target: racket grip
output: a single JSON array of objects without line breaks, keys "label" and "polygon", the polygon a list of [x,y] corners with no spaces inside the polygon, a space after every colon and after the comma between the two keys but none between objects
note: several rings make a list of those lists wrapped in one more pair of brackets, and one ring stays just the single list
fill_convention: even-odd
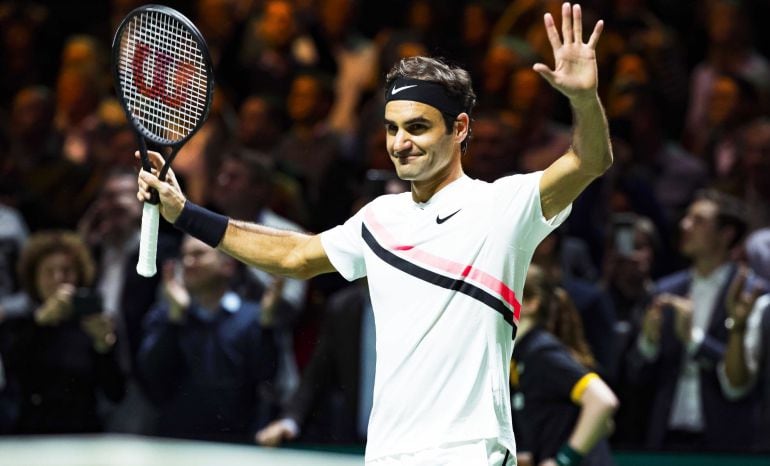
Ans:
[{"label": "racket grip", "polygon": [[145,277],[152,277],[157,273],[156,264],[157,243],[159,223],[159,205],[145,202],[143,206],[139,254],[136,270],[139,275]]}]

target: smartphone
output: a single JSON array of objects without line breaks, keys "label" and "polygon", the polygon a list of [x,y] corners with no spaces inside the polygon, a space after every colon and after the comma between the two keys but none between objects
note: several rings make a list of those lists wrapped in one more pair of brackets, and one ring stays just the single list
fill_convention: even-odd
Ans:
[{"label": "smartphone", "polygon": [[618,255],[625,257],[632,255],[635,249],[635,230],[633,217],[625,215],[617,215],[613,217],[613,247]]},{"label": "smartphone", "polygon": [[73,297],[72,303],[74,315],[78,318],[101,313],[103,309],[103,302],[101,294],[97,290],[90,288],[78,288]]}]

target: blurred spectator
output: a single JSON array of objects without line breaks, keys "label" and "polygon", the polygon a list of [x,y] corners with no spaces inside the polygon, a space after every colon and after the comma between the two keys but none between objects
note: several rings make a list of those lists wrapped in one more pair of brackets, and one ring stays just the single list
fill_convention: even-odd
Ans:
[{"label": "blurred spectator", "polygon": [[182,147],[174,160],[174,173],[183,180],[189,198],[195,202],[202,203],[206,201],[205,196],[213,181],[212,177],[220,161],[222,147],[226,145],[235,132],[236,120],[236,113],[228,98],[218,85],[214,90],[212,104],[208,118],[201,127]]},{"label": "blurred spectator", "polygon": [[99,432],[103,430],[103,422],[97,411],[97,395],[102,394],[112,401],[119,401],[124,394],[124,379],[114,351],[116,340],[113,324],[109,317],[101,313],[101,307],[90,286],[94,277],[94,263],[84,243],[73,232],[47,231],[32,235],[24,249],[19,264],[20,279],[32,302],[32,311],[26,316],[5,321],[2,327],[2,352],[8,379],[19,383],[19,416],[12,432],[19,434],[39,434]]},{"label": "blurred spectator", "polygon": [[686,147],[692,150],[698,147],[698,139],[706,134],[707,122],[707,107],[715,88],[715,82],[721,73],[729,73],[742,77],[754,86],[760,97],[761,108],[766,110],[767,98],[770,91],[770,62],[754,50],[751,40],[751,21],[745,14],[742,3],[731,0],[712,0],[706,3],[707,9],[706,23],[708,38],[707,57],[692,70],[689,92],[689,101],[685,124],[684,140]]},{"label": "blurred spectator", "polygon": [[[770,338],[770,294],[761,295],[767,291],[760,288],[751,289],[747,282],[749,269],[743,268],[738,272],[736,280],[732,283],[726,299],[727,318],[725,324],[729,333],[720,371],[733,391],[746,396],[753,396],[752,389],[758,385],[760,401],[759,409],[756,415],[746,421],[750,423],[753,436],[751,448],[765,453],[770,452],[770,381],[769,377],[770,363],[767,355]],[[755,253],[757,248],[754,242],[753,247]],[[767,253],[766,246],[762,252]]]},{"label": "blurred spectator", "polygon": [[182,273],[179,277],[176,263],[167,261],[162,270],[165,302],[153,309],[146,319],[144,335],[138,357],[139,374],[150,398],[157,404],[159,411],[157,433],[162,436],[235,442],[253,442],[256,431],[266,419],[265,407],[259,395],[271,382],[275,371],[276,357],[269,331],[260,322],[264,317],[259,305],[230,290],[228,284],[235,270],[235,261],[197,239],[185,237],[182,246]]},{"label": "blurred spectator", "polygon": [[515,129],[515,137],[518,167],[519,172],[524,173],[543,170],[569,149],[571,142],[571,135],[568,128],[551,119],[556,91],[529,66],[522,66],[513,71],[505,86],[508,103],[504,117]]},{"label": "blurred spectator", "polygon": [[479,1],[470,1],[464,4],[462,14],[460,18],[460,43],[458,53],[458,59],[470,73],[473,82],[482,82],[482,60],[490,44],[494,17],[498,10],[491,2]]},{"label": "blurred spectator", "polygon": [[[273,154],[280,170],[299,179],[303,186],[305,203],[310,211],[309,229],[319,231],[341,223],[349,215],[354,189],[351,184],[354,179],[355,166],[351,160],[345,156],[340,135],[328,126],[327,120],[333,96],[330,79],[326,74],[304,72],[297,75],[292,82],[287,102],[287,112],[292,124]],[[332,198],[335,202],[327,202]]]},{"label": "blurred spectator", "polygon": [[751,425],[746,421],[755,407],[750,400],[732,401],[736,395],[717,373],[717,365],[724,355],[728,332],[724,324],[727,317],[726,300],[728,286],[736,277],[736,264],[730,260],[730,253],[746,232],[745,214],[739,201],[723,194],[710,191],[702,194],[692,203],[680,225],[682,231],[681,250],[692,262],[691,268],[663,278],[656,284],[652,302],[645,312],[639,337],[629,353],[628,369],[633,378],[648,387],[654,387],[653,401],[645,446],[649,448],[700,451],[728,450],[737,451],[749,447]]},{"label": "blurred spectator", "polygon": [[492,182],[501,177],[515,173],[517,168],[517,158],[514,152],[514,136],[512,128],[503,121],[497,114],[481,112],[474,115],[473,129],[471,137],[471,142],[465,162],[465,171],[470,177]]},{"label": "blurred spectator", "polygon": [[[136,178],[135,169],[119,167],[107,175],[97,198],[80,220],[79,231],[97,258],[96,286],[104,297],[104,313],[116,321],[122,338],[120,350],[122,363],[127,370],[131,367],[134,356],[139,346],[143,318],[156,299],[159,277],[144,278],[136,274],[135,269],[138,257],[142,205],[135,198]],[[158,264],[176,255],[178,244],[177,238],[161,230],[158,239]]]},{"label": "blurred spectator", "polygon": [[81,199],[80,188],[85,182],[87,175],[83,169],[72,162],[61,157],[61,137],[54,127],[54,103],[55,95],[46,87],[31,87],[23,89],[14,97],[9,125],[9,142],[3,163],[3,182],[11,185],[10,200],[18,206],[31,230],[74,225],[80,212]]},{"label": "blurred spectator", "polygon": [[0,61],[3,71],[0,77],[0,107],[6,107],[17,92],[26,87],[40,83],[48,83],[55,70],[55,59],[54,34],[55,26],[52,22],[50,9],[37,2],[4,1],[0,6]]},{"label": "blurred spectator", "polygon": [[613,445],[639,449],[643,446],[651,400],[649,387],[637,383],[626,374],[625,356],[637,339],[641,326],[642,318],[652,296],[654,286],[653,277],[655,266],[661,253],[660,240],[654,225],[648,218],[626,213],[613,216],[608,236],[601,282],[613,302],[617,318],[613,331],[614,349],[611,364],[608,368],[608,380],[623,402],[615,418],[615,430],[612,437]]},{"label": "blurred spectator", "polygon": [[693,141],[695,154],[705,161],[714,180],[712,184],[721,190],[739,195],[742,184],[737,147],[741,127],[757,116],[758,104],[758,93],[748,81],[736,75],[722,73],[715,77],[706,109],[706,117],[702,134]]},{"label": "blurred spectator", "polygon": [[[616,170],[621,172],[618,176],[626,179],[627,194],[631,196],[632,208],[636,211],[647,215],[654,221],[662,216],[666,225],[657,225],[664,233],[679,219],[692,199],[696,191],[705,187],[708,181],[708,174],[706,164],[683,149],[681,145],[666,136],[660,99],[651,87],[631,85],[625,88],[624,79],[615,83],[620,87],[613,90],[612,96],[608,101],[608,114],[612,134],[628,143],[630,151],[630,160],[623,160]],[[641,211],[641,203],[650,203],[649,199],[644,199],[647,193],[631,190],[631,183],[635,184],[642,183],[648,187],[664,212],[658,213]]]},{"label": "blurred spectator", "polygon": [[244,147],[266,153],[271,153],[277,144],[284,129],[284,115],[276,98],[264,95],[252,95],[243,100],[238,111],[237,141]]},{"label": "blurred spectator", "polygon": [[[231,218],[253,222],[267,227],[301,232],[301,227],[271,210],[269,206],[273,192],[275,174],[272,161],[264,155],[245,149],[235,149],[226,153],[216,176],[216,185],[211,194],[212,207]],[[278,350],[278,370],[275,380],[274,401],[276,405],[283,403],[299,384],[299,376],[293,348],[293,329],[304,307],[307,288],[305,281],[275,276],[254,267],[250,267],[236,279],[234,285],[244,298],[260,302],[263,312],[270,307],[272,333]],[[267,300],[274,301],[269,306]]]},{"label": "blurred spectator", "polygon": [[374,319],[366,281],[362,280],[330,296],[317,345],[304,372],[298,389],[289,400],[279,418],[257,433],[256,440],[260,445],[275,446],[287,440],[298,438],[305,441],[322,441],[338,443],[363,443],[366,438],[369,414],[371,409],[375,363],[375,338]]},{"label": "blurred spectator", "polygon": [[770,185],[765,174],[770,173],[770,118],[763,116],[747,124],[741,131],[738,146],[742,165],[741,169],[744,192],[743,197],[748,205],[749,225],[751,229],[770,226]]},{"label": "blurred spectator", "polygon": [[610,368],[614,350],[612,338],[607,337],[612,334],[616,318],[612,302],[606,292],[593,282],[583,278],[573,271],[585,270],[593,267],[585,245],[576,238],[566,237],[557,229],[539,244],[535,251],[532,262],[542,268],[549,280],[566,290],[571,300],[577,309],[583,323],[588,343],[598,364],[597,370],[603,374]]},{"label": "blurred spectator", "polygon": [[600,53],[618,57],[618,66],[625,55],[632,54],[642,57],[646,65],[649,82],[654,82],[656,89],[663,98],[657,103],[660,107],[661,127],[666,130],[665,137],[677,137],[681,131],[687,96],[687,71],[684,59],[686,50],[670,25],[663,22],[664,17],[657,14],[662,8],[649,0],[611,0],[611,9],[606,20],[607,27],[603,39],[607,39]]},{"label": "blurred spectator", "polygon": [[545,272],[535,264],[529,268],[526,279],[519,322],[511,365],[512,405],[517,441],[517,458],[521,465],[555,464],[554,459],[563,465],[565,453],[570,452],[579,458],[571,458],[569,464],[594,465],[614,465],[606,437],[611,430],[613,414],[619,403],[612,391],[594,371],[595,362],[582,333],[583,327],[579,315],[564,291],[551,284]]},{"label": "blurred spectator", "polygon": [[56,89],[56,106],[55,123],[57,128],[62,135],[62,156],[66,159],[77,165],[85,164],[90,158],[95,130],[99,122],[97,113],[102,96],[101,76],[90,66],[73,66],[61,68],[57,78]]},{"label": "blurred spectator", "polygon": [[0,202],[0,324],[7,318],[15,317],[24,312],[29,310],[28,298],[22,290],[16,275],[16,265],[28,236],[28,229],[23,219],[17,210]]},{"label": "blurred spectator", "polygon": [[[97,197],[81,218],[78,227],[80,233],[91,249],[97,261],[97,271],[95,285],[104,298],[103,313],[114,321],[120,338],[117,350],[119,360],[125,372],[131,376],[128,380],[126,396],[118,406],[103,405],[109,431],[144,434],[150,431],[155,412],[136,384],[136,357],[142,336],[142,322],[157,297],[160,279],[158,275],[148,278],[138,275],[135,270],[138,259],[142,206],[135,198],[136,174],[135,168],[117,167],[105,175]],[[158,234],[157,265],[177,255],[179,237],[161,229]]]},{"label": "blurred spectator", "polygon": [[239,52],[240,80],[236,86],[239,95],[272,93],[283,99],[288,95],[291,82],[298,68],[311,62],[307,50],[298,39],[300,32],[293,1],[287,0],[265,0],[258,16],[247,22]]},{"label": "blurred spectator", "polygon": [[311,27],[310,31],[316,58],[314,66],[334,77],[334,98],[329,112],[328,121],[330,128],[345,137],[347,146],[351,144],[349,138],[356,132],[358,123],[357,114],[364,93],[373,90],[377,83],[376,70],[377,51],[372,42],[359,34],[356,30],[354,21],[357,13],[357,2],[353,0],[323,0],[317,3],[317,20]]},{"label": "blurred spectator", "polygon": [[492,40],[483,58],[481,79],[478,84],[479,90],[478,110],[499,110],[506,107],[506,103],[510,103],[512,90],[511,81],[516,70],[522,68],[527,68],[536,62],[534,52],[526,42],[511,36],[501,36]]}]

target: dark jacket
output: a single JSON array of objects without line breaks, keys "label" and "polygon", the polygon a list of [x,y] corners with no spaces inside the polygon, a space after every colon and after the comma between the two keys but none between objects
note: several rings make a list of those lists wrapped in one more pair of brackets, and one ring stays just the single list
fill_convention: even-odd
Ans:
[{"label": "dark jacket", "polygon": [[[727,280],[718,293],[704,339],[693,356],[699,367],[700,389],[705,426],[702,438],[691,448],[702,450],[746,450],[752,437],[749,419],[752,411],[756,406],[753,397],[733,402],[725,397],[717,375],[717,365],[722,360],[726,349],[727,331],[724,324],[726,317],[725,298],[737,269],[733,263],[730,269]],[[636,382],[648,387],[654,392],[646,438],[647,448],[659,449],[667,447],[666,437],[668,430],[668,424],[678,379],[683,367],[685,349],[675,334],[673,312],[664,312],[658,356],[655,361],[647,362],[634,344],[628,356],[628,369]],[[669,293],[681,296],[688,296],[692,282],[692,275],[690,269],[662,278],[656,285],[655,295]]]},{"label": "dark jacket", "polygon": [[275,373],[277,357],[270,332],[262,328],[259,321],[259,306],[255,303],[241,300],[233,293],[227,293],[213,315],[194,302],[188,310],[184,323],[179,324],[168,321],[168,308],[164,305],[153,309],[147,317],[144,336],[137,358],[137,368],[140,381],[150,399],[158,406],[159,418],[157,429],[159,435],[168,437],[252,443],[256,432],[268,419],[259,395],[260,391],[271,383]]},{"label": "dark jacket", "polygon": [[[363,441],[356,430],[359,405],[360,360],[361,356],[361,328],[363,308],[368,298],[366,287],[355,285],[338,292],[331,297],[327,306],[327,314],[322,324],[318,343],[307,366],[302,375],[300,386],[287,405],[284,416],[292,418],[303,427],[303,435],[309,421],[315,414],[322,429],[315,425],[316,430],[324,430],[325,437],[318,440],[350,443]],[[339,399],[338,410],[324,409],[321,405],[325,402],[333,402]]]},{"label": "dark jacket", "polygon": [[8,378],[18,396],[18,417],[11,432],[21,434],[84,433],[102,432],[103,428],[102,420],[97,412],[97,396],[100,392],[113,402],[121,401],[125,391],[125,379],[113,350],[103,355],[93,349],[93,341],[80,327],[80,322],[74,319],[55,326],[40,326],[29,316],[4,322],[0,328],[3,358]]}]

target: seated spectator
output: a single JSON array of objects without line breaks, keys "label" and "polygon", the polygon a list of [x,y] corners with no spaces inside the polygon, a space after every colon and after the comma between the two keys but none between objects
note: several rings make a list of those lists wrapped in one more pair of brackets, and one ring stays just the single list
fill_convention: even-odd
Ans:
[{"label": "seated spectator", "polygon": [[593,370],[595,363],[582,332],[580,317],[565,292],[550,284],[544,270],[533,264],[528,271],[524,289],[520,320],[511,365],[512,405],[518,451],[517,458],[521,466],[550,464],[589,465],[594,466],[614,464],[605,436],[610,432],[613,414],[619,403],[612,391]]},{"label": "seated spectator", "polygon": [[20,280],[32,303],[34,309],[26,316],[6,321],[0,329],[1,349],[8,379],[17,384],[20,404],[18,418],[11,432],[19,434],[80,433],[99,432],[103,430],[103,422],[97,411],[97,395],[102,394],[112,401],[119,401],[124,393],[124,379],[114,351],[116,338],[111,320],[102,314],[98,301],[82,296],[83,288],[91,285],[94,277],[94,263],[84,243],[76,235],[67,232],[50,231],[33,234],[22,252],[19,264]]},{"label": "seated spectator", "polygon": [[646,387],[654,387],[650,421],[645,444],[647,448],[696,451],[743,450],[749,446],[751,435],[750,414],[756,407],[750,399],[734,401],[735,395],[723,378],[718,377],[717,365],[724,357],[729,331],[724,324],[728,315],[727,290],[736,275],[737,266],[730,258],[731,250],[739,243],[746,229],[745,213],[736,199],[714,192],[704,192],[697,197],[680,223],[682,253],[693,262],[690,268],[662,278],[656,284],[651,305],[645,310],[640,335],[628,354],[628,373]]},{"label": "seated spectator", "polygon": [[193,237],[185,237],[182,246],[182,275],[178,277],[175,262],[167,262],[163,268],[163,289],[166,300],[147,315],[144,337],[137,357],[138,373],[149,397],[158,406],[159,417],[156,431],[158,435],[179,438],[236,442],[251,442],[266,416],[259,394],[268,387],[274,377],[276,357],[270,333],[261,323],[262,319],[270,320],[261,311],[258,303],[247,301],[229,289],[228,283],[235,270],[235,261]]}]

